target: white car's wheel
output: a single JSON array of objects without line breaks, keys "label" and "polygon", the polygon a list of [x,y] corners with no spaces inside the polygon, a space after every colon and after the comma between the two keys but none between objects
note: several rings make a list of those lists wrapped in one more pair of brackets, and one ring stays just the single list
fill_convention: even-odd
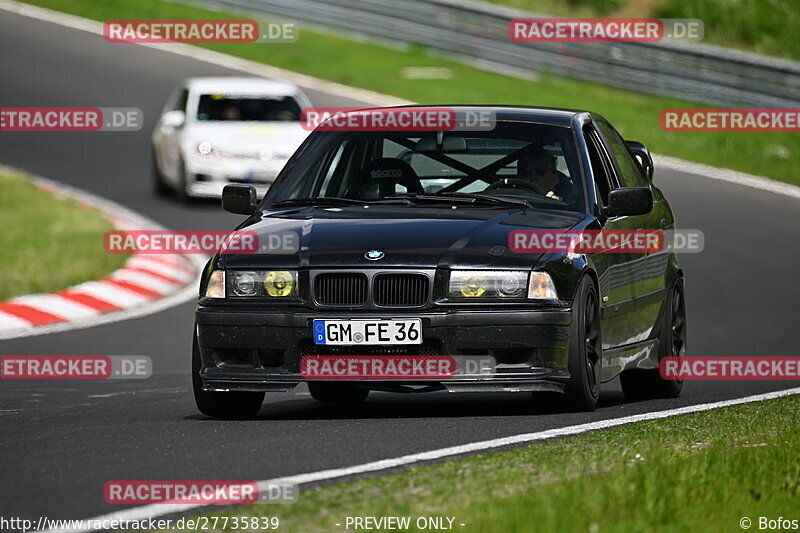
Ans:
[{"label": "white car's wheel", "polygon": [[191,199],[188,192],[187,176],[183,159],[180,159],[177,170],[177,183],[174,189],[175,195],[179,202],[184,204],[188,203]]},{"label": "white car's wheel", "polygon": [[168,193],[170,189],[163,176],[159,168],[155,148],[151,152],[151,173],[153,185],[156,193],[160,195],[164,195]]}]

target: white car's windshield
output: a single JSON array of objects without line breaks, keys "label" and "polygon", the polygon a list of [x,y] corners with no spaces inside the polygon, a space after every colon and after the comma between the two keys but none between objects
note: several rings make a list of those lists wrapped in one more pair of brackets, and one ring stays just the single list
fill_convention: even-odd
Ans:
[{"label": "white car's windshield", "polygon": [[196,120],[201,122],[210,121],[299,121],[301,108],[293,97],[242,96],[222,94],[202,94],[199,99]]}]

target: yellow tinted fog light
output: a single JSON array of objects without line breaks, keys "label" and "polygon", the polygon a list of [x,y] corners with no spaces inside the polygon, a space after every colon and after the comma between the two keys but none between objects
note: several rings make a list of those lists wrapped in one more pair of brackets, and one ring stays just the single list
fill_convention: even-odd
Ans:
[{"label": "yellow tinted fog light", "polygon": [[486,283],[484,279],[476,276],[465,278],[462,282],[460,290],[461,295],[465,297],[481,297],[486,291]]},{"label": "yellow tinted fog light", "polygon": [[269,296],[276,297],[285,297],[293,294],[296,287],[296,273],[288,271],[269,271],[264,278],[264,289]]}]

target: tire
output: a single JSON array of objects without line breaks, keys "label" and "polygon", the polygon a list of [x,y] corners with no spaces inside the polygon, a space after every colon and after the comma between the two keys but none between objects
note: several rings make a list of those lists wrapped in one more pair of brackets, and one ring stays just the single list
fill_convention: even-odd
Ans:
[{"label": "tire", "polygon": [[153,184],[156,194],[163,196],[167,195],[170,191],[170,189],[158,167],[156,154],[154,148],[151,153],[151,171]]},{"label": "tire", "polygon": [[185,166],[182,158],[179,162],[178,173],[178,182],[174,190],[175,198],[182,204],[190,204],[191,198],[188,193],[187,186],[187,180]]},{"label": "tire", "polygon": [[255,417],[260,410],[265,396],[265,392],[226,392],[206,391],[202,389],[202,381],[200,377],[201,361],[196,335],[193,342],[192,357],[192,380],[195,402],[200,412],[211,417],[225,419],[243,419]]},{"label": "tire", "polygon": [[[665,304],[659,334],[659,351],[658,356],[659,362],[666,356],[684,357],[686,353],[686,318],[683,279],[679,277],[674,283],[669,292]],[[621,373],[620,378],[623,392],[630,399],[676,398],[680,395],[683,384],[683,380],[666,380],[661,377],[657,368],[650,370],[632,370]]]},{"label": "tire", "polygon": [[365,388],[361,388],[346,384],[339,383],[317,382],[309,382],[308,386],[311,396],[316,400],[322,402],[356,403],[365,400],[369,394],[369,390]]},{"label": "tire", "polygon": [[568,408],[577,411],[593,411],[599,398],[602,369],[602,348],[598,293],[590,277],[584,275],[578,286],[572,309],[572,319],[570,329],[570,338],[568,367],[570,379],[566,386],[565,397]]}]

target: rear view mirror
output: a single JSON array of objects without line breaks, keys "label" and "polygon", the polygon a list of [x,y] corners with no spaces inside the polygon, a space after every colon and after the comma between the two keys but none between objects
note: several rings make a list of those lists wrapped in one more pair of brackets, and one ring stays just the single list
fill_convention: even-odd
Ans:
[{"label": "rear view mirror", "polygon": [[249,215],[254,213],[258,205],[256,190],[254,187],[246,185],[226,185],[223,190],[222,197],[222,206],[224,210],[236,214]]},{"label": "rear view mirror", "polygon": [[646,146],[642,143],[635,141],[626,141],[626,144],[635,157],[635,158],[644,171],[648,179],[652,182],[654,171],[654,165],[653,160]]},{"label": "rear view mirror", "polygon": [[609,217],[643,215],[649,213],[653,207],[653,196],[650,187],[630,187],[612,190],[608,196],[608,204],[604,210],[604,214]]},{"label": "rear view mirror", "polygon": [[445,137],[441,138],[440,142],[437,142],[438,138],[432,137],[424,137],[417,142],[414,149],[415,152],[443,152],[447,153],[458,152],[467,152],[467,145],[465,137]]},{"label": "rear view mirror", "polygon": [[179,128],[183,126],[185,122],[185,113],[180,110],[174,110],[168,112],[164,114],[161,120],[162,126],[174,128]]}]

